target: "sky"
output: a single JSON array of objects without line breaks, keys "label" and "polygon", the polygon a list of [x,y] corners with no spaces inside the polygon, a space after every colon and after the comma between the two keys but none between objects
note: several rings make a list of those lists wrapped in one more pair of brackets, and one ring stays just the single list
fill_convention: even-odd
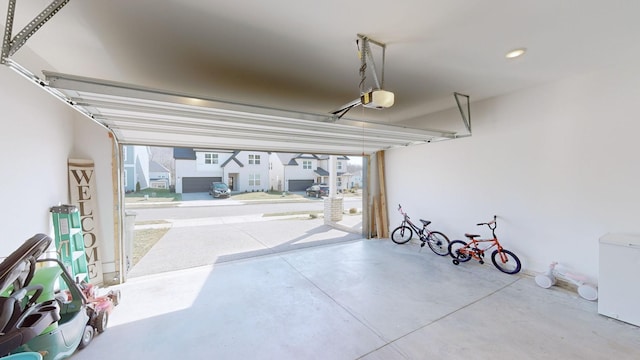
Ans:
[{"label": "sky", "polygon": [[349,156],[349,163],[351,163],[361,165],[362,163],[362,157],[358,156]]}]

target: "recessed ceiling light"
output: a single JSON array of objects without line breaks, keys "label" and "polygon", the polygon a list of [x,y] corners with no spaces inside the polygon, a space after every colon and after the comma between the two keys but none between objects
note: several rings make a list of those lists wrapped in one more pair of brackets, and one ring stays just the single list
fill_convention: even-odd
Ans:
[{"label": "recessed ceiling light", "polygon": [[505,56],[506,58],[511,59],[516,58],[521,56],[526,53],[526,48],[520,48],[509,51]]}]

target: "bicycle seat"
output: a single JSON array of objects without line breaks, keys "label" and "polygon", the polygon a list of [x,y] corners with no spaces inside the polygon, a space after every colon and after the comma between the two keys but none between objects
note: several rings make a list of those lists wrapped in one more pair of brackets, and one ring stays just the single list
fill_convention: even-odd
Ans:
[{"label": "bicycle seat", "polygon": [[420,219],[421,223],[422,222],[424,226],[428,226],[431,222],[431,221]]},{"label": "bicycle seat", "polygon": [[481,235],[477,234],[473,234],[465,233],[465,236],[471,239],[476,238],[474,237],[478,237]]}]

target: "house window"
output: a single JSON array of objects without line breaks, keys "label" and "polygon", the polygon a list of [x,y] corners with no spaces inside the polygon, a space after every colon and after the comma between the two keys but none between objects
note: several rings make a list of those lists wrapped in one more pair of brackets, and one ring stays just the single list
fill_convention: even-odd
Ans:
[{"label": "house window", "polygon": [[249,186],[260,186],[260,174],[249,174]]},{"label": "house window", "polygon": [[310,160],[303,160],[303,169],[312,169],[312,161]]},{"label": "house window", "polygon": [[259,165],[260,163],[260,155],[255,155],[251,154],[249,155],[248,156],[248,160],[249,164],[255,165]]},{"label": "house window", "polygon": [[218,164],[218,154],[216,153],[206,153],[204,154],[205,164]]},{"label": "house window", "polygon": [[342,162],[337,162],[337,163],[336,167],[338,171],[341,171],[343,169],[343,165]]}]

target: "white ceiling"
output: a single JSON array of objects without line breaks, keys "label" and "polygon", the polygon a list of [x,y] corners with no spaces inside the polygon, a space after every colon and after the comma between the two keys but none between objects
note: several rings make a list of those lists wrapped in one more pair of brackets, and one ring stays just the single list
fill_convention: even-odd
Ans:
[{"label": "white ceiling", "polygon": [[[29,69],[35,73],[45,70],[126,83],[204,97],[305,113],[326,114],[358,97],[360,79],[356,43],[358,33],[387,44],[384,88],[395,93],[397,102],[391,109],[379,110],[358,108],[350,111],[344,118],[396,124],[407,122],[415,125],[425,115],[456,106],[452,92],[468,94],[473,102],[548,82],[640,59],[640,46],[636,43],[640,30],[640,2],[629,0],[547,0],[531,1],[509,0],[473,0],[321,1],[279,0],[246,2],[225,0],[72,0],[28,41],[27,46],[52,66],[47,69]],[[14,34],[51,2],[41,0],[18,0]],[[511,60],[503,58],[506,51],[524,46],[529,50],[524,57]],[[0,9],[7,9],[8,0],[0,0]],[[12,58],[20,63],[21,55],[19,50]],[[379,71],[382,64],[378,56],[375,63]],[[372,84],[370,72],[366,83]]]}]

